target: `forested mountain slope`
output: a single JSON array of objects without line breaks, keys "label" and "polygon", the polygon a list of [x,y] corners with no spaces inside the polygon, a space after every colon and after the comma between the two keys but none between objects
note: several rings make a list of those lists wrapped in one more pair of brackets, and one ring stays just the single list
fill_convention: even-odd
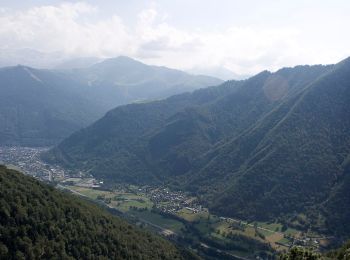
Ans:
[{"label": "forested mountain slope", "polygon": [[[347,204],[341,207],[350,208],[346,194],[349,187],[347,179],[350,145],[350,58],[337,64],[329,66],[300,66],[282,69],[274,73],[265,71],[247,80],[235,84],[230,92],[202,103],[180,105],[169,114],[165,108],[171,105],[175,97],[158,102],[121,107],[111,111],[103,118],[91,126],[71,136],[46,155],[47,159],[78,169],[83,169],[97,176],[111,180],[139,183],[149,183],[166,182],[175,187],[188,190],[198,194],[211,209],[223,215],[252,219],[269,220],[280,217],[297,216],[302,213],[308,214],[314,222],[306,224],[325,226],[330,230],[350,234],[348,229],[329,229],[335,226],[342,227],[348,220],[348,211],[339,209],[340,202]],[[191,94],[194,98],[197,92]]]},{"label": "forested mountain slope", "polygon": [[[330,68],[316,65],[315,67],[298,67],[291,69],[285,69],[275,74],[263,72],[248,80],[237,82],[228,82],[220,86],[196,91],[191,94],[178,95],[164,100],[143,104],[135,104],[119,107],[107,113],[106,116],[87,128],[77,132],[57,146],[47,157],[74,167],[81,167],[95,174],[121,180],[125,177],[130,181],[137,182],[143,178],[163,179],[174,174],[183,175],[187,178],[186,172],[201,166],[201,163],[197,166],[202,156],[210,151],[222,142],[227,142],[232,136],[236,136],[264,115],[270,111],[290,95],[314,80]],[[276,82],[285,82],[283,93],[279,98],[271,99],[265,94],[264,87],[265,82]],[[301,79],[295,80],[292,76],[289,84],[287,77],[279,76],[283,73],[290,74],[300,73]],[[140,165],[140,173],[137,173],[136,165]],[[131,169],[126,172],[123,167]]]},{"label": "forested mountain slope", "polygon": [[[202,180],[204,176],[212,176],[213,171],[223,173],[226,179],[225,192],[215,197],[213,204],[218,211],[227,214],[234,211],[236,216],[252,217],[266,219],[290,212],[302,212],[324,202],[331,195],[333,188],[337,187],[346,180],[345,166],[350,147],[350,59],[337,65],[328,73],[310,85],[306,89],[280,105],[273,111],[237,137],[231,140],[215,150],[205,159],[211,161],[197,174]],[[198,186],[198,181],[193,180],[194,184]]]},{"label": "forested mountain slope", "polygon": [[0,165],[0,259],[7,259],[141,259],[186,259],[185,255],[169,242],[143,231],[108,213],[97,206],[71,195],[59,191],[32,178],[13,170],[7,169]]},{"label": "forested mountain slope", "polygon": [[[208,103],[237,90],[241,86],[242,82],[230,81],[218,87],[213,87],[196,91],[193,94],[187,93],[171,97],[167,99],[148,103],[134,104],[119,107],[110,111],[101,119],[92,125],[75,133],[69,138],[65,140],[56,148],[50,153],[45,155],[46,160],[62,162],[67,166],[72,167],[80,167],[93,172],[98,171],[101,176],[113,178],[117,178],[132,182],[137,182],[143,180],[156,181],[159,177],[154,175],[150,170],[146,169],[141,159],[135,154],[131,154],[138,148],[143,149],[142,146],[146,140],[145,134],[161,127],[167,119],[175,115],[180,111],[187,107],[197,106]],[[132,164],[130,171],[128,170],[129,164]],[[89,158],[89,163],[85,163],[87,158]],[[113,168],[118,170],[112,173]]]}]

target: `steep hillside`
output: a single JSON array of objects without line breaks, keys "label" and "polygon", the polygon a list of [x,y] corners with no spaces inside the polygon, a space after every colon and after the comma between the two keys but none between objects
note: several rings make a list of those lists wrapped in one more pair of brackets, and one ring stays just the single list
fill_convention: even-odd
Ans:
[{"label": "steep hillside", "polygon": [[179,250],[170,243],[160,238],[141,231],[122,220],[113,216],[96,206],[76,197],[58,191],[51,187],[13,170],[12,171],[0,165],[0,259],[7,259],[130,259],[186,259]]},{"label": "steep hillside", "polygon": [[[201,157],[222,142],[240,133],[288,97],[317,78],[321,74],[327,71],[330,67],[316,66],[314,67],[297,67],[293,69],[286,69],[276,73],[263,72],[248,80],[239,82],[232,81],[217,87],[196,91],[192,94],[179,95],[160,101],[143,104],[136,104],[120,107],[111,111],[103,118],[91,126],[77,133],[65,140],[47,156],[55,161],[65,162],[69,166],[83,168],[94,174],[117,180],[139,182],[143,179],[154,180],[163,180],[173,175],[183,176],[185,182],[191,180],[187,173],[202,166]],[[279,97],[270,98],[264,93],[265,82],[285,82]],[[296,81],[290,74],[296,74],[301,77]],[[286,76],[281,76],[284,72]]]},{"label": "steep hillside", "polygon": [[[226,181],[225,192],[215,197],[213,205],[216,210],[226,214],[233,214],[242,217],[269,219],[285,213],[304,212],[327,200],[334,187],[345,180],[344,163],[350,150],[350,62],[348,60],[336,66],[327,74],[313,83],[300,93],[280,105],[274,110],[239,136],[219,147],[205,160],[211,160],[201,171],[198,175],[201,180],[205,176],[215,176],[215,172],[224,174]],[[213,177],[211,185],[216,185]],[[195,185],[199,184],[194,180]]]},{"label": "steep hillside", "polygon": [[349,154],[347,158],[341,165],[341,169],[344,169],[340,177],[338,177],[328,199],[322,203],[322,209],[326,218],[326,223],[330,230],[336,230],[337,232],[346,236],[350,233],[350,228],[348,224],[350,217],[350,158]]},{"label": "steep hillside", "polygon": [[58,162],[62,163],[66,166],[74,168],[83,168],[83,169],[107,178],[123,180],[130,182],[153,181],[161,181],[162,177],[155,175],[153,171],[145,165],[144,159],[136,154],[136,151],[142,152],[143,157],[145,154],[144,147],[147,143],[148,138],[147,134],[153,131],[157,131],[166,125],[166,120],[170,118],[187,107],[194,106],[196,107],[208,103],[212,102],[237,90],[243,83],[232,81],[224,84],[218,87],[213,87],[196,91],[191,94],[187,93],[171,97],[165,100],[147,103],[135,104],[119,107],[109,112],[101,119],[92,125],[75,133],[69,138],[65,140],[57,147],[49,153],[45,155],[46,160]]},{"label": "steep hillside", "polygon": [[[86,170],[95,175],[115,181],[124,181],[138,183],[166,182],[175,187],[192,191],[201,197],[203,202],[216,212],[224,215],[250,219],[269,220],[279,218],[297,218],[302,212],[310,216],[311,222],[298,223],[295,219],[295,225],[307,226],[328,227],[328,231],[339,232],[341,229],[331,229],[330,227],[345,225],[349,212],[340,210],[340,202],[345,203],[343,207],[348,208],[346,194],[348,187],[347,169],[350,151],[350,58],[333,66],[300,66],[280,70],[275,73],[263,72],[235,86],[232,91],[203,103],[189,103],[167,112],[166,107],[170,106],[172,98],[159,102],[121,107],[112,111],[104,118],[89,127],[67,139],[47,155],[51,160],[69,165],[73,168]],[[350,232],[345,227],[344,234]]]}]

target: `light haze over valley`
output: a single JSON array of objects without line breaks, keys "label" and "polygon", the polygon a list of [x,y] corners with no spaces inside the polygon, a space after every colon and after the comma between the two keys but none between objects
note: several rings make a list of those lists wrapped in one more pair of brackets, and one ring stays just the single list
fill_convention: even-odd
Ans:
[{"label": "light haze over valley", "polygon": [[287,260],[350,259],[350,76],[350,3],[344,0],[326,1],[189,0],[69,1],[48,0],[4,1],[0,3],[0,259],[283,259]]}]

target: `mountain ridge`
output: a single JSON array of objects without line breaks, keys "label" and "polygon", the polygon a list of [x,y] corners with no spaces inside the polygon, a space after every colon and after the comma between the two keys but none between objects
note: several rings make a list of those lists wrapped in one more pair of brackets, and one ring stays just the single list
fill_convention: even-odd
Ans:
[{"label": "mountain ridge", "polygon": [[[149,73],[137,72],[137,67],[141,67],[147,71],[153,71],[157,74],[159,69],[125,57],[119,59],[117,67],[114,63],[107,70],[96,65],[87,68],[76,70],[59,70],[37,69],[21,65],[10,67],[0,68],[0,144],[5,145],[44,146],[56,144],[75,131],[90,124],[102,116],[110,109],[122,104],[153,99],[160,99],[172,94],[207,86],[221,81],[209,78],[197,78],[176,70],[176,74],[187,75],[175,84],[166,82],[174,71],[170,69],[163,71],[157,79]],[[129,77],[123,78],[124,85],[115,84],[114,78],[129,71]],[[136,73],[142,77],[142,82],[130,81]],[[131,67],[128,65],[124,63],[131,63]]]},{"label": "mountain ridge", "polygon": [[[62,158],[69,158],[72,169],[82,169],[92,174],[109,180],[142,184],[165,183],[171,187],[190,191],[200,197],[202,203],[218,214],[240,218],[269,221],[278,218],[289,221],[300,214],[311,216],[319,214],[319,217],[310,217],[310,222],[292,224],[302,228],[310,224],[314,228],[330,231],[329,226],[344,223],[347,214],[333,218],[329,216],[329,208],[324,201],[331,197],[338,202],[345,192],[340,177],[343,173],[342,165],[350,151],[350,145],[347,134],[350,129],[350,102],[347,102],[350,96],[350,64],[348,59],[335,65],[297,66],[293,68],[285,68],[273,73],[264,71],[245,81],[231,82],[230,91],[216,97],[208,98],[208,102],[194,104],[190,102],[185,104],[177,103],[176,110],[157,119],[152,126],[141,122],[138,134],[117,132],[113,129],[127,128],[132,120],[128,117],[114,116],[118,113],[135,110],[135,104],[111,110],[110,118],[105,117],[80,133],[68,138],[46,155],[48,159],[62,163]],[[160,112],[160,107],[170,104],[167,98],[157,110],[155,103],[139,104],[137,109],[143,112],[133,114],[133,118],[146,113],[153,114],[142,120],[155,120],[154,115]],[[99,140],[92,149],[84,145],[95,135]],[[102,134],[98,129],[110,129]],[[192,93],[192,98],[201,91]],[[340,182],[335,189],[336,179]],[[342,233],[341,228],[333,231]]]}]

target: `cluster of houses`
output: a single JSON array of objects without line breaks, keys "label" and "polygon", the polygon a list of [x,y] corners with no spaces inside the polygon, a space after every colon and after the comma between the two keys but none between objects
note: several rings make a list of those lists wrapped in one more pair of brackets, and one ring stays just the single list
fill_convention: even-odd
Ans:
[{"label": "cluster of houses", "polygon": [[44,151],[48,149],[45,148],[19,147],[0,147],[0,162],[10,166],[36,178],[41,180],[51,182],[54,180],[62,180],[66,178],[66,172],[62,168],[50,165],[45,163],[40,159],[40,154]]},{"label": "cluster of houses", "polygon": [[42,161],[39,156],[41,152],[45,151],[45,148],[16,147],[0,147],[0,160],[5,164],[9,165],[14,166],[14,168],[19,170],[25,173],[45,181],[53,181],[53,176],[58,175],[64,175],[64,170],[54,169],[50,166]]},{"label": "cluster of houses", "polygon": [[169,189],[161,187],[162,188],[148,189],[148,195],[155,206],[157,208],[164,212],[171,213],[173,214],[182,209],[185,208],[195,213],[202,211],[202,206],[198,204],[197,199],[189,197],[181,191],[170,191]]}]

